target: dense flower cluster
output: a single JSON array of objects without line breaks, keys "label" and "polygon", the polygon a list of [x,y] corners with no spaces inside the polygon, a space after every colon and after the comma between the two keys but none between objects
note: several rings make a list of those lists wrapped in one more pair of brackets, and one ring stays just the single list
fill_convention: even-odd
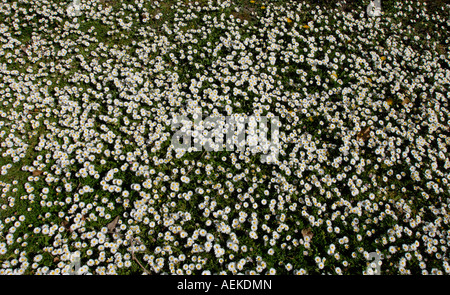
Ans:
[{"label": "dense flower cluster", "polygon": [[[102,274],[158,273],[163,274],[366,274],[371,251],[382,255],[382,274],[449,274],[450,218],[450,160],[448,148],[450,140],[448,32],[437,28],[448,26],[448,4],[431,14],[423,1],[399,1],[379,18],[366,18],[363,5],[359,11],[349,11],[340,3],[330,9],[295,1],[287,6],[253,1],[238,5],[226,0],[170,3],[154,1],[81,0],[81,16],[67,16],[68,1],[4,1],[0,7],[0,63],[2,79],[0,86],[1,187],[0,210],[0,274],[62,274],[70,272],[74,252],[80,255],[81,273]],[[195,117],[199,110],[204,117],[238,115],[280,117],[280,155],[274,163],[260,163],[261,154],[252,153],[249,148],[233,151],[188,151],[179,155],[170,142],[175,131],[169,122],[177,116]]]}]

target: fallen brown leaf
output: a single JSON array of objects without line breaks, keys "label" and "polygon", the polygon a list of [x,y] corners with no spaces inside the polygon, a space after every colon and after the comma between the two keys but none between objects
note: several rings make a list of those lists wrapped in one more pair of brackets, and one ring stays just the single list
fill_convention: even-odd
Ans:
[{"label": "fallen brown leaf", "polygon": [[32,173],[33,176],[38,176],[42,174],[44,172],[40,170],[34,170]]},{"label": "fallen brown leaf", "polygon": [[72,232],[71,227],[70,229],[69,221],[68,221],[64,219],[64,220],[61,221],[61,226],[63,226],[67,231]]},{"label": "fallen brown leaf", "polygon": [[436,47],[437,51],[441,54],[445,54],[446,53],[446,49],[444,45],[440,44],[439,43]]},{"label": "fallen brown leaf", "polygon": [[407,97],[403,99],[402,104],[402,105],[406,105],[406,104],[410,103],[410,99]]},{"label": "fallen brown leaf", "polygon": [[118,222],[119,218],[119,216],[116,216],[111,222],[107,224],[108,232],[113,232]]},{"label": "fallen brown leaf", "polygon": [[301,232],[303,236],[303,238],[307,237],[308,236],[310,240],[313,238],[314,234],[313,235],[312,230],[309,226],[308,228],[303,229]]},{"label": "fallen brown leaf", "polygon": [[368,139],[370,135],[371,128],[372,127],[368,126],[363,129],[357,134],[357,138],[358,140],[361,139],[364,141]]}]

